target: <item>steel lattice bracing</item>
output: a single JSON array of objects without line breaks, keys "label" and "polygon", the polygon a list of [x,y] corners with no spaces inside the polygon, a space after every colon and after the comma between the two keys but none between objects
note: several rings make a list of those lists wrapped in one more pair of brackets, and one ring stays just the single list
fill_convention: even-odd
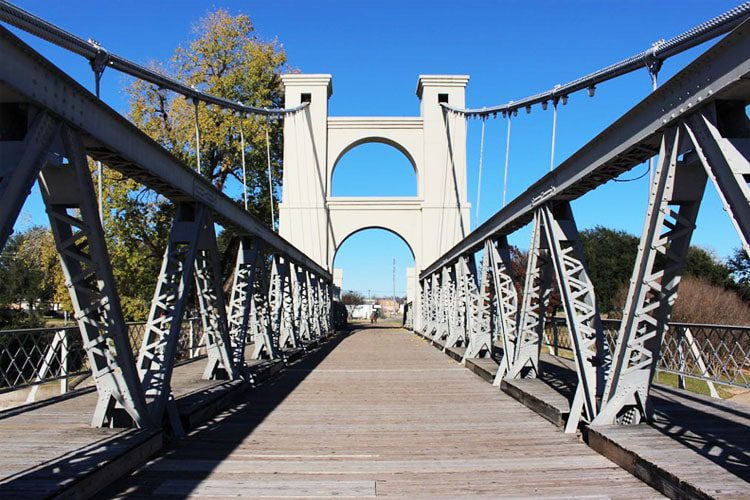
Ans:
[{"label": "steel lattice bracing", "polygon": [[138,370],[144,394],[150,403],[150,413],[155,422],[161,422],[165,411],[169,409],[173,425],[177,425],[172,411],[171,378],[181,329],[192,285],[198,244],[205,221],[207,211],[203,205],[183,203],[177,206],[149,314],[137,363]]},{"label": "steel lattice bracing", "polygon": [[536,377],[539,373],[539,354],[544,333],[545,317],[548,302],[552,289],[552,268],[549,252],[549,247],[544,226],[544,219],[538,210],[535,215],[531,244],[528,257],[525,285],[523,290],[522,305],[517,326],[515,357],[506,375],[512,378],[529,377]]},{"label": "steel lattice bracing", "polygon": [[578,382],[566,427],[566,432],[574,432],[583,414],[589,423],[596,416],[610,362],[610,357],[597,306],[593,284],[589,278],[582,245],[569,203],[563,202],[552,206],[543,206],[540,211],[561,298],[564,310],[578,375]]},{"label": "steel lattice bracing", "polygon": [[488,259],[487,277],[483,276],[482,281],[487,290],[492,290],[492,297],[485,295],[486,299],[493,305],[492,324],[494,332],[494,340],[499,338],[502,342],[503,352],[495,379],[495,385],[499,385],[502,379],[508,372],[515,358],[517,331],[518,298],[515,286],[510,254],[507,240],[504,236],[496,241],[488,240],[485,244],[484,254]]},{"label": "steel lattice bracing", "polygon": [[467,358],[485,357],[489,355],[492,349],[492,337],[491,333],[492,323],[492,311],[490,310],[492,297],[488,288],[490,268],[490,255],[485,251],[482,258],[480,273],[480,283],[476,295],[476,299],[473,305],[474,316],[472,328],[468,330],[466,349],[464,355],[464,363]]},{"label": "steel lattice bracing", "polygon": [[203,378],[207,379],[224,378],[235,379],[239,375],[232,360],[231,345],[227,321],[226,303],[222,286],[220,261],[212,217],[207,217],[201,230],[196,257],[194,277],[199,308],[203,329],[208,359]]},{"label": "steel lattice bracing", "polygon": [[79,134],[64,126],[61,135],[64,153],[69,162],[63,164],[62,157],[57,158],[59,163],[47,163],[42,170],[40,177],[41,190],[73,306],[99,396],[93,419],[93,426],[117,426],[126,424],[123,412],[138,426],[149,425],[149,419],[138,379],[111,267],[104,236],[95,201],[94,190],[82,142]]},{"label": "steel lattice bracing", "polygon": [[651,410],[648,400],[648,393],[673,305],[677,297],[677,291],[707,179],[705,171],[697,159],[685,160],[678,159],[688,146],[683,128],[678,126],[666,130],[662,139],[659,161],[650,195],[649,206],[628,294],[610,376],[607,381],[602,409],[594,423],[637,423],[643,418],[649,418]]},{"label": "steel lattice bracing", "polygon": [[470,266],[468,257],[460,257],[454,266],[455,272],[455,285],[451,309],[453,313],[452,320],[449,324],[449,333],[445,342],[444,350],[453,347],[465,347],[474,322],[474,307],[478,300],[478,293],[475,278]]},{"label": "steel lattice bracing", "polygon": [[238,370],[245,366],[245,349],[251,330],[259,320],[256,316],[254,304],[255,285],[259,261],[262,253],[257,242],[253,242],[250,238],[242,238],[239,244],[234,272],[228,315],[229,335],[231,340],[232,362]]},{"label": "steel lattice bracing", "polygon": [[[4,247],[25,200],[33,185],[48,153],[52,141],[56,138],[60,123],[45,112],[40,112],[31,118],[22,106],[5,103],[0,106],[0,112],[14,118],[18,130],[8,130],[4,131],[3,158],[0,162],[0,229],[0,249]],[[24,131],[23,123],[29,120],[33,123]]]}]

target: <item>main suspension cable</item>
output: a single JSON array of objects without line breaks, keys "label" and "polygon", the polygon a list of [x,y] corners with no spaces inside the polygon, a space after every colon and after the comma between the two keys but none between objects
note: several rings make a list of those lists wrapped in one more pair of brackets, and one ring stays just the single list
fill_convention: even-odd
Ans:
[{"label": "main suspension cable", "polygon": [[529,112],[533,104],[541,104],[546,109],[547,103],[555,98],[566,100],[569,94],[587,89],[590,96],[594,96],[596,85],[653,64],[654,60],[661,62],[669,58],[707,41],[729,32],[750,17],[750,1],[744,3],[728,11],[666,41],[660,40],[644,51],[570,82],[547,91],[505,104],[480,108],[457,108],[441,102],[442,107],[471,118],[493,116],[524,108]]},{"label": "main suspension cable", "polygon": [[167,89],[182,95],[186,98],[199,101],[246,114],[275,115],[285,115],[294,113],[308,106],[308,102],[292,108],[268,108],[244,105],[240,103],[199,91],[170,77],[138,64],[118,55],[107,51],[97,42],[93,40],[85,40],[60,28],[55,25],[16,6],[5,0],[0,0],[0,20],[72,52],[76,53],[91,61],[103,58],[105,67],[109,67],[144,81],[154,84],[160,89]]}]

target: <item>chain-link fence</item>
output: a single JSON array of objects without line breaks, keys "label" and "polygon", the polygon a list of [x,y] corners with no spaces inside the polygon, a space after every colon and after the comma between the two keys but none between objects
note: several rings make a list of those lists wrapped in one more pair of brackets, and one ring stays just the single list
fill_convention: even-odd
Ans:
[{"label": "chain-link fence", "polygon": [[[10,392],[15,390],[56,380],[66,380],[72,377],[82,376],[90,372],[87,356],[82,344],[80,332],[77,326],[11,330],[0,330],[0,393]],[[205,355],[205,344],[200,319],[192,318],[183,321],[178,343],[177,356],[178,362],[196,358]],[[127,323],[128,334],[133,351],[136,357],[142,343],[146,328],[146,322]]]}]

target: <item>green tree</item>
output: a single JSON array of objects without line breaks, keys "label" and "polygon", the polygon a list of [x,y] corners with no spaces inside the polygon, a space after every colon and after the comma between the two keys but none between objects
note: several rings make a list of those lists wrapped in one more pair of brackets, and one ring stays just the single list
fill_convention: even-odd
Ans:
[{"label": "green tree", "polygon": [[617,307],[615,297],[618,291],[630,278],[632,274],[638,247],[638,238],[623,231],[611,229],[601,226],[597,226],[591,229],[583,230],[580,234],[591,278],[595,288],[599,308],[602,313],[608,313]]},{"label": "green tree", "polygon": [[[194,37],[186,47],[178,47],[170,61],[152,64],[155,68],[204,92],[254,106],[277,107],[283,105],[283,88],[280,76],[285,67],[286,57],[279,43],[262,41],[255,32],[250,18],[243,14],[232,16],[223,10],[216,10],[200,20],[194,30]],[[142,320],[148,311],[173,215],[172,202],[115,172],[105,168],[105,224],[114,271],[126,319]],[[201,103],[198,107],[198,122],[201,136],[200,147],[201,173],[215,185],[242,203],[241,187],[243,179],[241,165],[240,126],[244,135],[250,213],[270,226],[271,203],[276,204],[275,193],[269,192],[266,157],[266,131],[268,126],[274,186],[281,182],[281,122],[260,117],[239,117],[231,112]],[[162,90],[146,82],[136,81],[127,90],[130,100],[130,119],[143,131],[189,166],[198,167],[195,152],[195,106],[182,97]],[[229,251],[236,246],[229,231],[221,235],[221,247]]]},{"label": "green tree", "polygon": [[730,269],[724,264],[711,252],[700,247],[692,246],[688,251],[684,275],[694,277],[714,285],[726,288],[733,288],[733,282]]},{"label": "green tree", "polygon": [[735,250],[733,255],[728,258],[726,265],[730,272],[734,282],[734,288],[745,301],[750,301],[750,259],[746,251],[741,247]]},{"label": "green tree", "polygon": [[0,281],[3,285],[0,289],[0,305],[5,311],[0,321],[6,327],[33,327],[42,325],[40,306],[45,306],[50,302],[55,300],[59,282],[62,278],[56,253],[47,251],[55,246],[50,231],[40,226],[35,226],[11,236],[0,256]]}]

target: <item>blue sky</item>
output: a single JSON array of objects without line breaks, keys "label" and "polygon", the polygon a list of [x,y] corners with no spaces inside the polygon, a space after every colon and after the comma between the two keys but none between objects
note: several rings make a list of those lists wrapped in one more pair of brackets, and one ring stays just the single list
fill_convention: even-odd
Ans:
[{"label": "blue sky", "polygon": [[[169,58],[177,44],[189,41],[193,24],[208,11],[219,7],[250,14],[259,35],[266,40],[277,39],[285,48],[290,66],[307,73],[332,73],[334,92],[330,102],[331,115],[417,115],[419,103],[414,93],[418,74],[434,73],[470,74],[466,103],[476,107],[507,102],[563,83],[645,49],[660,38],[669,38],[727,10],[739,2],[683,0],[647,1],[506,1],[502,2],[392,1],[214,1],[110,2],[78,1],[58,2],[17,0],[19,5],[82,37],[96,39],[109,50],[141,63]],[[600,86],[594,99],[583,93],[571,96],[569,104],[559,108],[556,163],[561,162],[647,94],[650,89],[649,75],[643,70]],[[392,293],[391,260],[396,257],[397,293],[403,293],[405,268],[413,264],[410,252],[398,237],[373,230],[349,237],[338,253],[335,266],[345,268],[344,288]],[[409,195],[415,181],[408,163],[386,148],[370,147],[352,151],[338,167],[333,186],[336,195]],[[631,183],[609,183],[573,203],[580,229],[600,224],[639,234],[642,227],[647,193],[647,178]],[[523,113],[513,122],[508,197],[509,201],[548,170],[552,113],[536,107],[530,116]],[[484,166],[479,223],[500,209],[506,122],[487,121]],[[710,185],[699,218],[694,242],[724,257],[740,244]],[[23,39],[91,89],[94,81],[86,61],[24,34]],[[469,123],[468,152],[468,182],[473,228],[477,187],[480,122]],[[123,90],[128,80],[112,71],[104,73],[102,99],[123,113],[128,109]],[[666,62],[659,77],[662,83],[705,49],[705,44]],[[41,208],[32,198],[18,224],[45,221]],[[511,243],[528,247],[528,229],[511,236]],[[643,171],[640,167],[621,177],[630,178]]]}]

